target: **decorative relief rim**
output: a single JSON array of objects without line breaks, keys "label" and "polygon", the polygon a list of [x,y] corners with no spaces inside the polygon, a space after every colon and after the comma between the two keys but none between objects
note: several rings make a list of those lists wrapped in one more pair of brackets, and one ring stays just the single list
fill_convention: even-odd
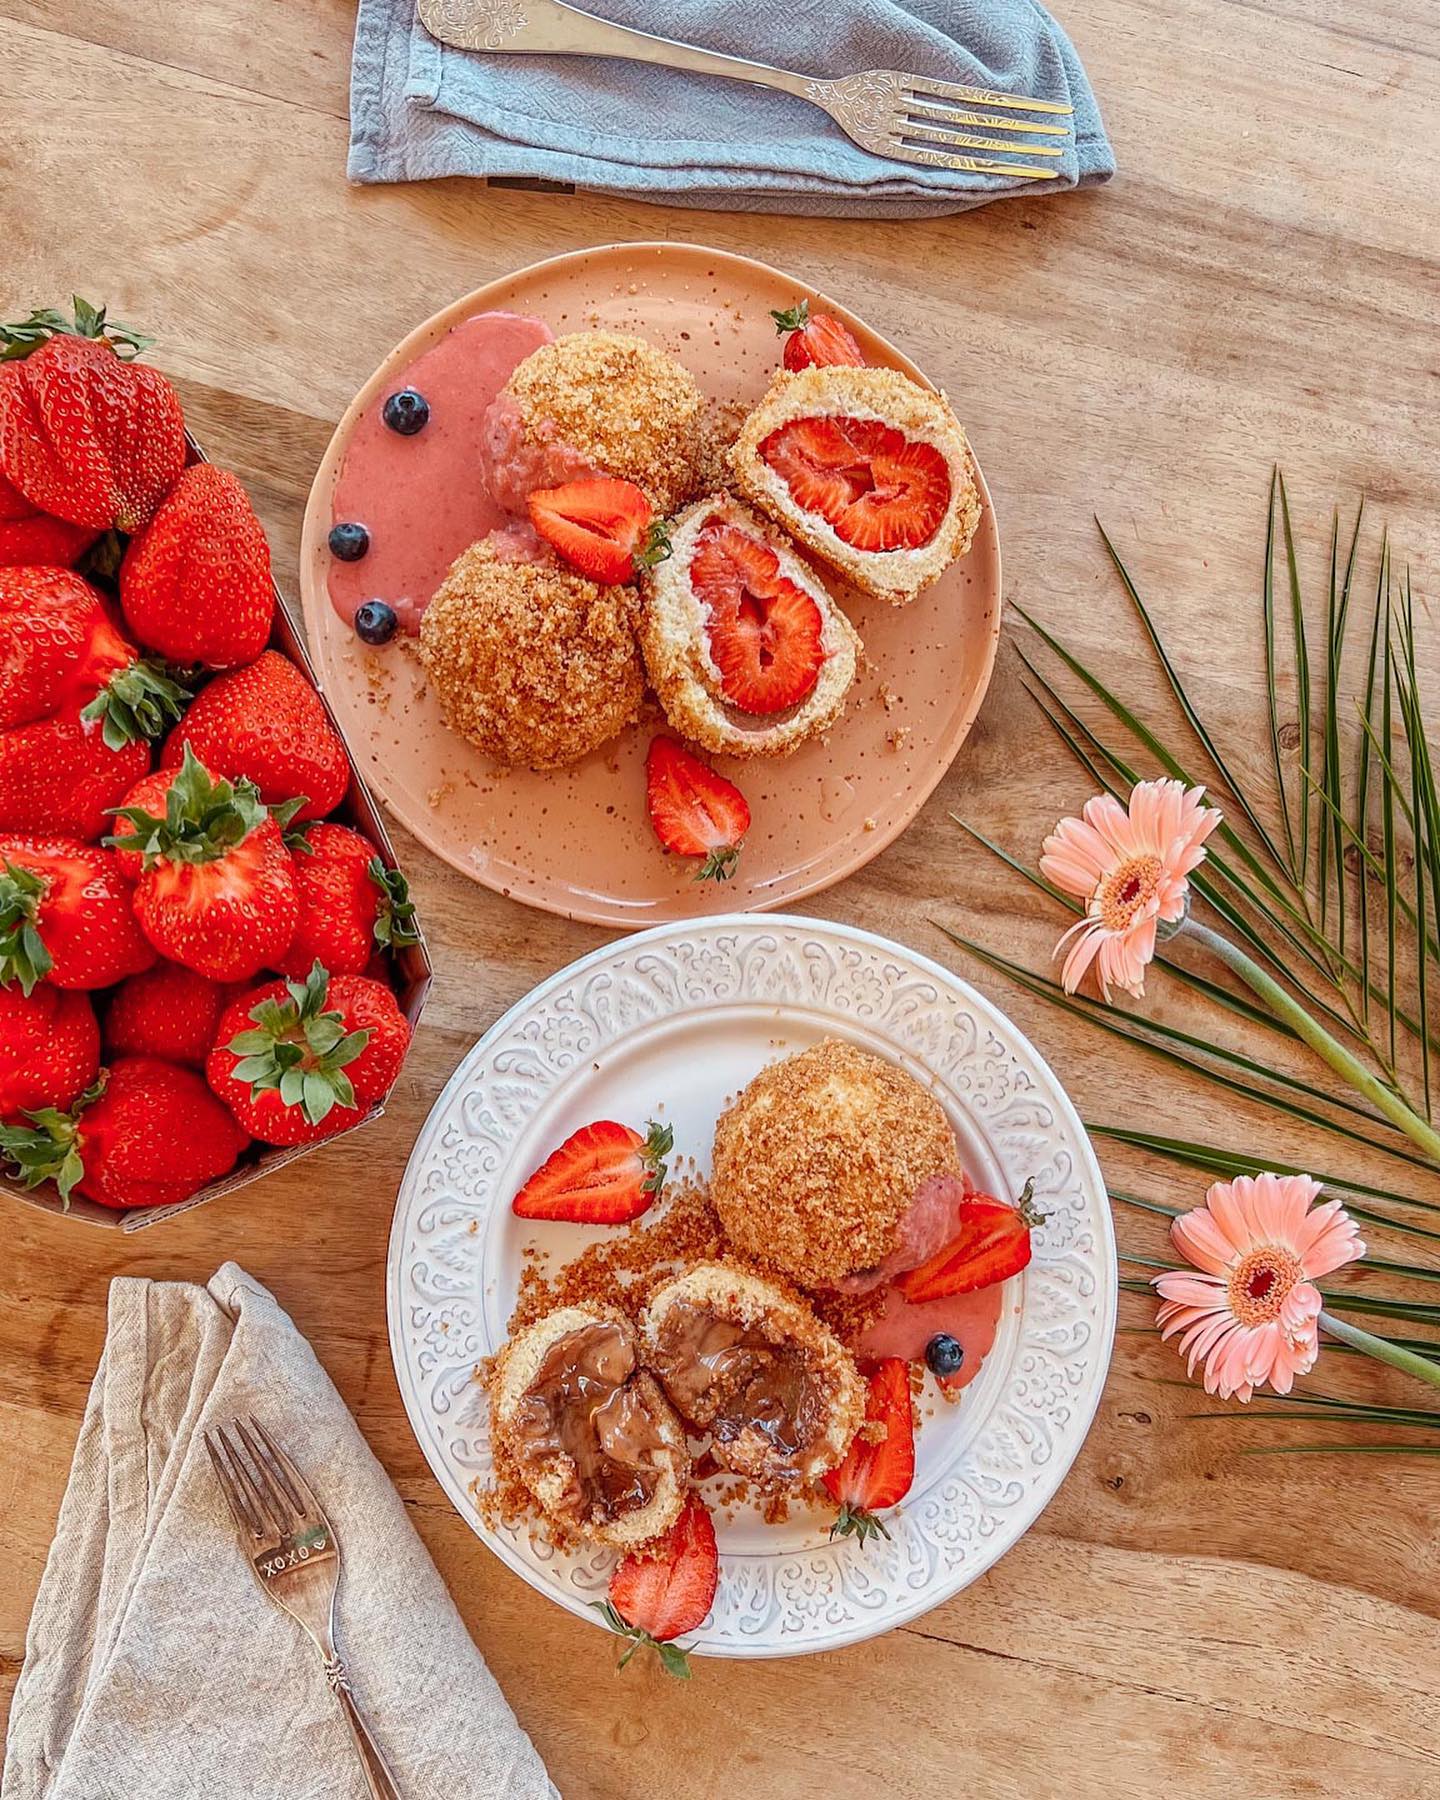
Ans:
[{"label": "decorative relief rim", "polygon": [[489,1347],[484,1267],[506,1150],[547,1097],[586,1060],[650,1022],[684,1015],[715,1001],[757,1001],[820,1014],[876,1038],[939,1080],[1018,1186],[1038,1163],[1038,1191],[1056,1215],[1025,1277],[1024,1306],[967,1397],[989,1408],[952,1459],[896,1517],[894,1541],[859,1558],[848,1543],[725,1553],[715,1612],[693,1642],[702,1654],[754,1657],[803,1653],[858,1641],[907,1621],[966,1587],[1018,1540],[1055,1492],[1086,1437],[1109,1368],[1117,1293],[1115,1250],[1105,1187],[1083,1127],[1048,1064],[989,1001],[924,954],[854,927],[788,914],[745,914],[665,924],[605,946],[543,981],[499,1019],[459,1063],[417,1138],[397,1197],[386,1275],[392,1359],[411,1425],[437,1479],[472,1529],[516,1573],[582,1617],[605,1582],[607,1555],[560,1559],[519,1530],[495,1532],[480,1519],[467,1488],[489,1468],[483,1407],[469,1371]]}]

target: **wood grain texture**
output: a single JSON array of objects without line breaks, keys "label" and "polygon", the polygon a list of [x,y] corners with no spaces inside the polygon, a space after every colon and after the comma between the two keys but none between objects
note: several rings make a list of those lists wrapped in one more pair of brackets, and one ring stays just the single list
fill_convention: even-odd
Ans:
[{"label": "wood grain texture", "polygon": [[[155,330],[197,435],[251,487],[292,592],[302,502],[335,418],[388,346],[436,307],[516,266],[598,241],[672,237],[760,255],[834,291],[901,343],[956,400],[992,483],[1004,544],[1007,590],[1152,708],[1164,698],[1090,523],[1101,512],[1160,615],[1172,652],[1242,767],[1263,770],[1258,583],[1268,465],[1282,458],[1314,570],[1332,506],[1366,491],[1429,593],[1439,564],[1440,16],[1428,0],[1384,0],[1360,13],[1334,0],[1075,0],[1063,10],[1105,106],[1123,172],[1111,188],[921,223],[784,220],[493,192],[460,182],[356,191],[343,181],[351,10],[337,0],[0,0],[0,313],[81,291]],[[1417,1800],[1440,1786],[1434,1464],[1241,1457],[1262,1427],[1187,1421],[1197,1405],[1139,1298],[1125,1297],[1112,1376],[1085,1453],[1030,1537],[972,1590],[881,1642],[820,1658],[762,1665],[703,1664],[687,1689],[638,1666],[612,1681],[603,1644],[492,1560],[432,1483],[405,1421],[385,1347],[383,1263],[390,1208],[409,1146],[449,1070],[500,1009],[606,934],[512,906],[443,867],[396,831],[436,953],[435,993],[393,1106],[381,1123],[240,1194],[131,1241],[6,1206],[0,1294],[0,1693],[11,1691],[116,1273],[203,1280],[229,1255],[271,1285],[309,1336],[395,1481],[506,1691],[568,1796],[937,1797],[1362,1795]],[[901,841],[811,907],[952,960],[936,917],[1040,968],[1055,921],[949,821],[953,809],[1022,852],[1085,792],[1038,722],[1009,645],[975,732],[950,776]],[[1142,1064],[973,966],[957,965],[1035,1038],[1089,1118],[1257,1145],[1313,1167],[1365,1170],[1340,1139],[1277,1126],[1260,1108]],[[1115,1183],[1188,1203],[1202,1182],[1100,1146]],[[1333,1352],[1319,1371],[1327,1390],[1398,1397],[1400,1386]],[[1153,1254],[1160,1234],[1122,1216],[1122,1241]],[[1432,688],[1440,654],[1426,613],[1421,643]]]}]

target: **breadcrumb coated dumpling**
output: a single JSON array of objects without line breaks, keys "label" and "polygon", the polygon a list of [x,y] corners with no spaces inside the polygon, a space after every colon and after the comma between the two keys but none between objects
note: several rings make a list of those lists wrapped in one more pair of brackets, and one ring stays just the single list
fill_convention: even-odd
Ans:
[{"label": "breadcrumb coated dumpling", "polygon": [[502,764],[542,770],[576,763],[637,719],[644,691],[643,667],[635,636],[633,589],[600,586],[549,556],[517,559],[499,538],[474,543],[458,557],[421,618],[420,655],[449,727]]}]

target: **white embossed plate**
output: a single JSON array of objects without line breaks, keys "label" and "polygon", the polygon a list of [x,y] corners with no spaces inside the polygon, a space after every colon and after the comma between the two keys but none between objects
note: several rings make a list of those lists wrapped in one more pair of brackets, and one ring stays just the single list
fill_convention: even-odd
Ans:
[{"label": "white embossed plate", "polygon": [[1102,1178],[1082,1126],[1054,1075],[1014,1025],[952,973],[908,948],[842,924],[785,915],[740,915],[660,926],[594,952],[543,982],[492,1027],[457,1068],[415,1144],[397,1202],[386,1273],[392,1356],[412,1426],[439,1482],[478,1535],[519,1575],[582,1618],[606,1587],[610,1553],[558,1554],[520,1529],[494,1531],[479,1518],[469,1490],[489,1473],[486,1409],[472,1369],[503,1342],[527,1242],[542,1242],[563,1259],[595,1237],[595,1230],[515,1221],[508,1204],[524,1177],[571,1131],[600,1116],[672,1123],[678,1153],[707,1171],[714,1119],[762,1064],[835,1034],[895,1059],[932,1088],[953,1120],[966,1167],[981,1187],[1014,1195],[1031,1175],[1047,1220],[1026,1273],[1008,1285],[996,1345],[959,1403],[926,1408],[912,1493],[888,1518],[892,1541],[828,1543],[828,1517],[801,1509],[782,1527],[767,1526],[748,1508],[717,1522],[722,1556],[716,1604],[692,1646],[703,1654],[754,1658],[830,1649],[883,1632],[933,1607],[973,1581],[1019,1539],[1057,1489],[1082,1443],[1102,1391],[1113,1339],[1117,1285],[1112,1225]]}]

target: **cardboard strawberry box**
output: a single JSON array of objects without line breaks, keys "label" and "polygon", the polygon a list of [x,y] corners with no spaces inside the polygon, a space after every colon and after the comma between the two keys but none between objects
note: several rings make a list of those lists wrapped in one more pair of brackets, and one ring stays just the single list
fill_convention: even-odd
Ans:
[{"label": "cardboard strawberry box", "polygon": [[[230,1173],[175,1204],[113,1210],[76,1194],[66,1209],[52,1183],[29,1190],[11,1173],[0,1174],[0,1187],[20,1202],[90,1224],[126,1232],[139,1231],[229,1193],[322,1145],[315,1143],[276,1148],[253,1142]],[[414,1035],[432,977],[432,967],[418,916],[411,922],[419,940],[390,952],[391,984],[400,1008]],[[350,782],[345,798],[329,817],[355,828],[373,840],[386,867],[397,868],[394,851],[374,801],[365,787],[347,743]],[[299,631],[278,585],[272,581],[276,602],[269,645],[297,666],[316,690],[342,742],[345,737],[319,686]],[[383,1112],[390,1090],[346,1131],[359,1130]],[[199,445],[187,433],[188,463],[208,461]]]}]

